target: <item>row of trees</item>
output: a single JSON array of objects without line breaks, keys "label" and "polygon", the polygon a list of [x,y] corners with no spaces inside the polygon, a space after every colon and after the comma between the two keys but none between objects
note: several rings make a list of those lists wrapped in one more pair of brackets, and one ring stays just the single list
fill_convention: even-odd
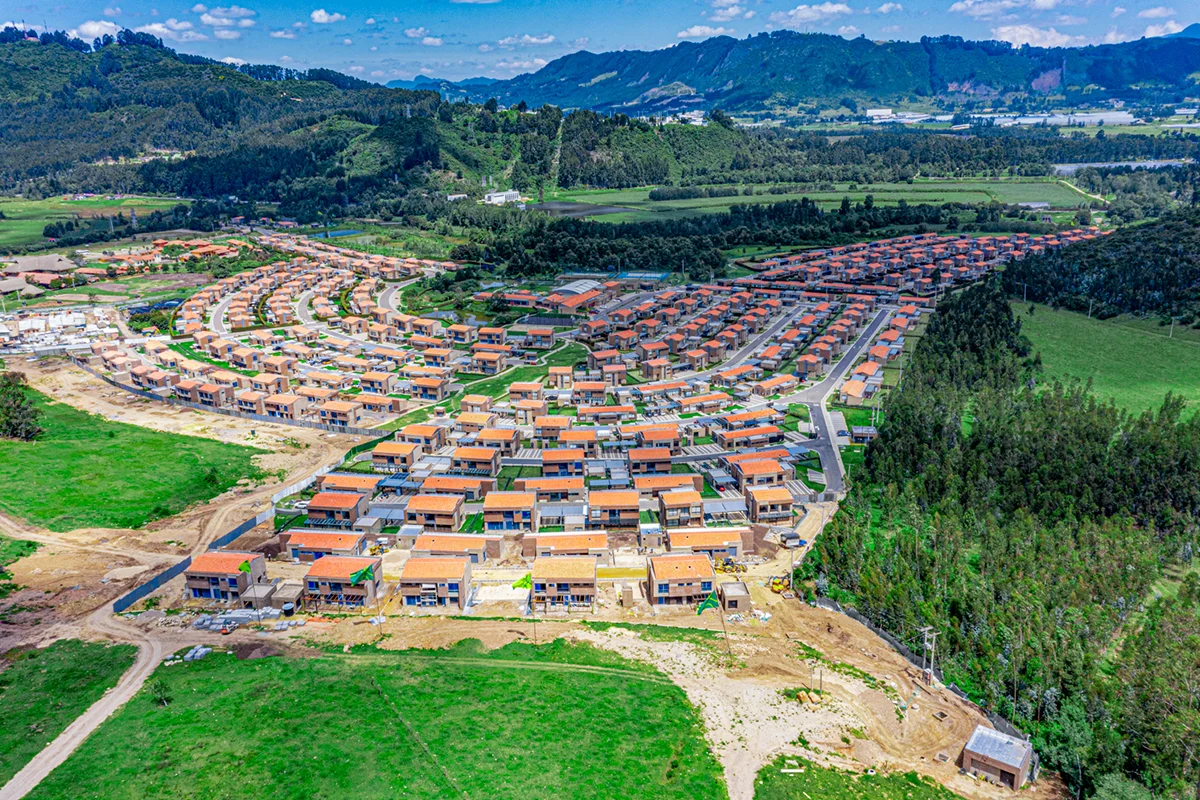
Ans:
[{"label": "row of trees", "polygon": [[[1128,784],[1132,778],[1167,796],[1186,796],[1200,779],[1200,751],[1178,740],[1200,720],[1200,657],[1173,637],[1200,627],[1194,603],[1155,606],[1161,625],[1135,623],[1151,585],[1169,564],[1190,563],[1200,534],[1200,415],[1186,415],[1181,399],[1168,397],[1158,410],[1134,417],[1094,398],[1088,386],[1038,385],[1038,358],[1030,352],[999,282],[993,280],[942,303],[913,355],[900,387],[889,396],[879,438],[868,448],[867,469],[803,566],[802,575],[816,590],[846,601],[911,645],[920,646],[919,628],[929,624],[939,631],[944,674],[974,698],[1033,732],[1035,746],[1078,792]],[[1152,668],[1175,660],[1167,678]]]}]

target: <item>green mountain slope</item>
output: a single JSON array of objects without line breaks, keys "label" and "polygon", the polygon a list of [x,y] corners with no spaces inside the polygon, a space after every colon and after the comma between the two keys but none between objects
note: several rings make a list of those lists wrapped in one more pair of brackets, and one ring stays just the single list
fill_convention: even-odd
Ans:
[{"label": "green mountain slope", "polygon": [[778,31],[738,40],[724,36],[655,51],[579,52],[557,59],[536,72],[491,85],[477,96],[496,96],[502,102],[554,103],[561,106],[645,113],[661,113],[715,105],[730,111],[781,108],[845,97],[888,104],[938,97],[992,97],[1012,92],[1064,95],[1068,102],[1116,98],[1171,102],[1196,86],[1195,74],[1200,67],[1200,41],[1191,38],[1149,39],[1115,45],[1079,48],[1014,48],[1003,42],[970,42],[957,37],[941,37],[914,42],[872,42],[862,37],[850,41],[838,36]]}]

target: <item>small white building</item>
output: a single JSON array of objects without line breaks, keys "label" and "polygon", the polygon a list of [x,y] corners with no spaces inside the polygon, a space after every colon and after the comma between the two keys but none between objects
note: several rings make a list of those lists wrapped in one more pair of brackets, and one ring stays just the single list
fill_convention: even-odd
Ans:
[{"label": "small white building", "polygon": [[487,193],[484,198],[484,203],[491,205],[503,205],[509,203],[519,203],[521,199],[519,191],[511,190],[506,191],[494,192]]}]

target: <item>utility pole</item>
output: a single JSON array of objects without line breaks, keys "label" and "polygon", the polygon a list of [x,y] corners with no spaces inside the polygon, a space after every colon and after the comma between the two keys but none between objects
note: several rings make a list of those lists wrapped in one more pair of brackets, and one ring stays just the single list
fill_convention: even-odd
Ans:
[{"label": "utility pole", "polygon": [[940,633],[933,630],[931,626],[926,626],[919,629],[923,636],[923,651],[922,668],[925,673],[927,684],[932,685],[934,678],[935,656],[936,638]]}]

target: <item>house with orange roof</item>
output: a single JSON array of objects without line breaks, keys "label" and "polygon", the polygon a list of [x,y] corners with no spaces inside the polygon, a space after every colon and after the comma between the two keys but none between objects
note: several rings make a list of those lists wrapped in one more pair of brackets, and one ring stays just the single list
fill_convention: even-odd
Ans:
[{"label": "house with orange roof", "polygon": [[471,578],[471,562],[466,558],[434,557],[410,557],[404,566],[396,588],[404,607],[419,608],[457,607],[461,611],[469,594]]},{"label": "house with orange roof", "polygon": [[715,579],[715,573],[710,559],[707,555],[689,554],[653,556],[647,559],[648,577],[647,599],[651,605],[686,605],[699,603],[712,593]]},{"label": "house with orange roof", "polygon": [[588,529],[636,528],[639,523],[640,511],[639,507],[640,495],[636,490],[607,490],[590,492],[588,499]]},{"label": "house with orange roof", "polygon": [[554,610],[582,610],[594,608],[596,593],[596,581],[597,563],[595,558],[584,556],[563,556],[559,557],[540,557],[535,559],[531,572],[531,603],[534,608],[546,612]]},{"label": "house with orange roof", "polygon": [[740,491],[745,492],[749,487],[764,486],[782,486],[785,481],[785,472],[781,464],[773,458],[764,458],[734,463],[732,470]]},{"label": "house with orange roof", "polygon": [[350,528],[362,516],[366,515],[369,497],[359,493],[350,493],[323,491],[315,495],[309,502],[307,513],[307,524],[320,527]]},{"label": "house with orange roof", "polygon": [[362,554],[365,544],[365,535],[359,532],[347,531],[328,532],[322,531],[300,531],[292,530],[280,535],[282,549],[291,559],[308,562],[331,556],[353,556]]},{"label": "house with orange roof", "polygon": [[500,469],[500,451],[494,448],[484,447],[456,447],[451,454],[451,469],[458,474],[496,476]]},{"label": "house with orange roof", "polygon": [[478,447],[494,448],[499,451],[501,456],[515,456],[522,446],[522,436],[520,431],[515,429],[485,428],[476,434],[475,443]]},{"label": "house with orange roof", "polygon": [[219,600],[234,602],[240,601],[243,593],[252,585],[266,582],[265,557],[257,553],[217,550],[210,550],[194,557],[184,573],[186,595],[192,599]]},{"label": "house with orange roof", "polygon": [[533,492],[536,496],[538,503],[577,501],[585,499],[586,488],[584,477],[544,477],[540,478],[518,478],[514,480],[513,487],[517,492]]},{"label": "house with orange roof", "polygon": [[678,489],[673,491],[661,492],[658,497],[659,505],[659,523],[664,528],[702,526],[704,522],[704,507],[700,492],[693,489]]},{"label": "house with orange roof", "polygon": [[491,478],[437,474],[426,478],[421,485],[421,493],[446,494],[462,496],[465,502],[474,502],[483,498],[487,493],[495,488],[495,480]]},{"label": "house with orange roof", "polygon": [[655,499],[662,493],[682,489],[693,489],[698,492],[703,490],[703,476],[697,472],[689,474],[673,474],[640,476],[634,479],[634,486],[641,497]]},{"label": "house with orange roof", "polygon": [[542,474],[546,477],[561,477],[584,476],[585,470],[586,451],[582,449],[561,447],[550,449],[541,450]]},{"label": "house with orange roof", "polygon": [[671,474],[671,449],[667,447],[639,447],[629,449],[627,455],[630,472],[633,476],[646,475]]},{"label": "house with orange roof", "polygon": [[382,558],[377,556],[330,556],[315,560],[307,571],[304,581],[304,595],[306,606],[320,606],[326,604],[342,606],[370,606],[383,597],[383,577]]},{"label": "house with orange roof", "polygon": [[419,525],[428,530],[443,532],[453,532],[461,529],[464,521],[464,497],[457,495],[435,494],[417,494],[409,499],[405,513],[405,523]]},{"label": "house with orange roof", "polygon": [[411,469],[421,451],[421,445],[409,442],[387,441],[377,444],[371,451],[373,468],[378,471],[407,471]]},{"label": "house with orange roof", "polygon": [[424,453],[431,454],[447,444],[447,429],[441,426],[421,424],[410,424],[401,429],[399,437],[400,441],[419,445]]},{"label": "house with orange roof", "polygon": [[746,489],[750,521],[758,523],[771,524],[791,522],[794,500],[789,490],[781,486],[757,486]]},{"label": "house with orange roof", "polygon": [[491,492],[484,498],[483,509],[484,526],[486,531],[500,531],[519,530],[537,532],[539,520],[536,494],[531,492],[511,492]]},{"label": "house with orange roof", "polygon": [[695,527],[671,529],[666,532],[668,550],[673,554],[702,554],[715,561],[726,558],[736,558],[749,551],[753,539],[749,527],[721,527],[711,528]]},{"label": "house with orange roof", "polygon": [[416,540],[411,549],[413,557],[443,557],[464,558],[473,564],[480,564],[490,559],[495,560],[500,558],[503,538],[499,536],[486,536],[475,534],[458,534],[422,533]]}]

